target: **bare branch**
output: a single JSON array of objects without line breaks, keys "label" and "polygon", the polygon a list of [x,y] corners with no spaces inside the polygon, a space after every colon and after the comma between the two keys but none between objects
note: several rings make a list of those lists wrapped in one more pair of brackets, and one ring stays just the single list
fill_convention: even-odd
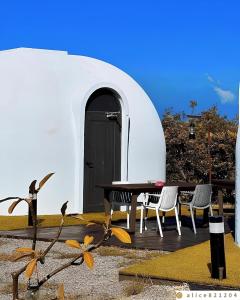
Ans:
[{"label": "bare branch", "polygon": [[[39,281],[38,288],[39,288],[52,277],[66,268],[72,265],[76,265],[76,262],[76,261],[80,259],[80,262],[77,263],[77,265],[79,265],[83,263],[83,253],[85,252],[81,252],[81,253],[72,259],[68,262],[59,267],[47,275],[41,280]],[[90,252],[96,249],[102,245],[106,240],[110,238],[111,234],[111,232],[110,230],[106,230],[108,231],[104,233],[103,237],[97,244],[89,246],[86,250],[86,251]]]},{"label": "bare branch", "polygon": [[30,185],[29,188],[29,192],[30,194],[34,194],[38,191],[36,191],[36,186],[35,188],[37,180],[33,180]]},{"label": "bare branch", "polygon": [[17,197],[8,197],[3,199],[2,200],[1,198],[0,203],[2,203],[9,200],[14,200],[19,199],[19,200],[23,198]]}]

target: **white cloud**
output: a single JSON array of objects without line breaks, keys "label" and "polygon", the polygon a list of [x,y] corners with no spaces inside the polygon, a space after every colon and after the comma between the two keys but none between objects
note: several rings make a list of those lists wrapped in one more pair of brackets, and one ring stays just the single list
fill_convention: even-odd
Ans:
[{"label": "white cloud", "polygon": [[234,101],[235,96],[230,90],[226,90],[220,87],[220,85],[221,85],[219,80],[215,80],[212,76],[207,73],[205,74],[207,79],[211,85],[213,89],[220,99],[221,103],[223,104],[230,103]]},{"label": "white cloud", "polygon": [[215,92],[216,92],[219,97],[221,101],[221,103],[226,104],[224,103],[229,103],[233,102],[233,101],[235,97],[235,95],[229,90],[225,90],[219,87],[215,86],[213,87]]},{"label": "white cloud", "polygon": [[207,78],[209,82],[214,83],[215,81],[212,76],[211,76],[208,74],[206,74]]}]

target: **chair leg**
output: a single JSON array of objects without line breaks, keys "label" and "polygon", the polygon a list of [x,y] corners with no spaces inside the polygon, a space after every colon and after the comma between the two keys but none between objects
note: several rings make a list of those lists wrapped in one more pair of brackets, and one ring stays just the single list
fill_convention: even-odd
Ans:
[{"label": "chair leg", "polygon": [[163,212],[162,218],[162,222],[164,225],[165,221],[165,214],[167,213]]},{"label": "chair leg", "polygon": [[162,237],[163,237],[162,229],[160,220],[159,213],[158,209],[156,209],[156,213],[158,225],[159,230],[161,238]]},{"label": "chair leg", "polygon": [[143,213],[144,207],[145,206],[141,205],[141,209],[140,220],[140,232],[142,235],[143,227]]},{"label": "chair leg", "polygon": [[129,206],[127,206],[127,229],[129,229],[130,225],[129,218],[130,220],[129,210]]},{"label": "chair leg", "polygon": [[174,210],[175,210],[175,214],[177,226],[178,234],[181,235],[180,223],[179,220],[177,207],[175,207]]},{"label": "chair leg", "polygon": [[210,210],[210,215],[213,216],[213,212],[211,204],[209,208]]},{"label": "chair leg", "polygon": [[177,204],[178,210],[179,224],[181,228],[181,217],[182,219],[181,212],[181,204],[179,203]]},{"label": "chair leg", "polygon": [[192,218],[193,230],[196,235],[196,229],[194,217],[194,214],[192,206],[190,206],[191,220]]},{"label": "chair leg", "polygon": [[114,208],[114,206],[112,202],[110,213],[111,219],[113,214]]},{"label": "chair leg", "polygon": [[147,223],[148,209],[144,207],[144,230],[147,230]]}]

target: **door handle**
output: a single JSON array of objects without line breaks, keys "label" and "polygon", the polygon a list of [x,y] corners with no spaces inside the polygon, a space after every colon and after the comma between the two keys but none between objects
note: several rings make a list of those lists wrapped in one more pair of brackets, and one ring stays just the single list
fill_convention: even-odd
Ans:
[{"label": "door handle", "polygon": [[86,162],[86,164],[89,168],[93,168],[93,166],[94,166],[92,162]]}]

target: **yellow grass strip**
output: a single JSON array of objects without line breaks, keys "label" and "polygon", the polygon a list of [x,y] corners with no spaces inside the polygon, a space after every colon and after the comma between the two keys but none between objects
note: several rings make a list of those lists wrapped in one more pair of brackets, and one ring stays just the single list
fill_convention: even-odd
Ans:
[{"label": "yellow grass strip", "polygon": [[[0,216],[0,230],[7,230],[22,229],[27,228],[28,220],[28,216]],[[71,217],[66,217],[64,226],[67,226],[83,224],[87,224],[88,221],[97,221],[104,222],[105,218],[105,213],[87,213],[79,215],[84,218],[87,221],[85,221]],[[38,216],[39,227],[50,227],[59,226],[61,221],[62,215],[42,215]],[[126,212],[120,211],[114,211],[112,221],[126,220]],[[182,210],[182,215],[186,215],[190,216],[189,212],[185,206]],[[150,210],[148,217],[156,217],[155,212]],[[166,217],[175,215],[173,211],[167,213]],[[137,210],[137,219],[141,218],[140,217],[140,210]],[[202,214],[202,210],[199,210],[198,214]]]},{"label": "yellow grass strip", "polygon": [[205,242],[195,246],[182,249],[170,254],[142,262],[120,270],[120,274],[127,275],[141,276],[146,277],[185,282],[194,282],[192,283],[222,286],[240,288],[240,273],[239,269],[240,255],[240,248],[235,245],[231,234],[227,234],[225,237],[225,247],[226,261],[227,279],[222,280],[212,279],[208,266],[211,261],[210,250],[210,241]]}]

